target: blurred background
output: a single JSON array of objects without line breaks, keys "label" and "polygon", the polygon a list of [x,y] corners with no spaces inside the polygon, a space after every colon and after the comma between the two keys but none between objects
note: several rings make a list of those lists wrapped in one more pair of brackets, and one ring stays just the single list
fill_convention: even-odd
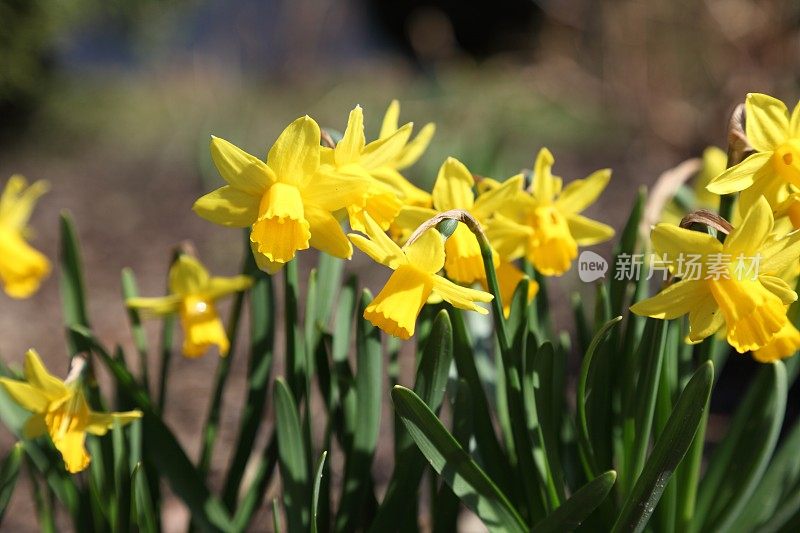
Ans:
[{"label": "blurred background", "polygon": [[[364,106],[369,137],[375,138],[383,112],[393,97],[402,101],[401,121],[436,122],[438,129],[428,152],[407,176],[428,188],[445,156],[458,156],[474,173],[503,179],[532,164],[539,147],[548,146],[556,155],[556,173],[571,181],[604,166],[614,168],[611,186],[587,214],[620,228],[639,184],[652,184],[659,174],[713,144],[724,147],[727,117],[748,91],[768,92],[792,104],[797,100],[800,71],[800,4],[789,0],[674,0],[666,3],[641,0],[504,0],[461,2],[454,0],[124,0],[0,0],[0,184],[15,172],[53,185],[33,215],[34,245],[56,262],[59,210],[69,209],[76,220],[83,246],[93,327],[106,343],[132,347],[119,289],[119,272],[126,265],[135,269],[143,295],[162,294],[172,246],[191,238],[212,271],[230,276],[238,270],[242,251],[237,232],[199,220],[190,210],[194,199],[222,183],[211,164],[207,144],[214,133],[263,158],[282,127],[306,113],[324,126],[343,130],[350,108]],[[35,345],[55,374],[66,374],[56,271],[31,300],[15,301],[0,293],[0,354],[5,362],[20,362],[25,349]],[[196,456],[216,355],[197,360],[175,359],[167,419],[192,457]],[[224,442],[235,434],[246,362],[239,356],[225,400],[226,410],[211,483],[228,462]],[[551,298],[562,330],[573,327],[564,301],[576,289],[591,298],[591,288],[581,284],[573,272],[551,283]],[[5,521],[10,530],[33,529],[29,492],[17,490]],[[187,518],[177,502],[167,509],[171,526],[179,529]],[[391,450],[379,453],[374,469],[391,473]],[[735,392],[714,401],[720,414],[739,398]],[[385,271],[364,278],[373,290],[380,288]],[[0,427],[0,449],[7,450],[14,438]],[[358,254],[347,268],[358,270],[368,263]]]}]

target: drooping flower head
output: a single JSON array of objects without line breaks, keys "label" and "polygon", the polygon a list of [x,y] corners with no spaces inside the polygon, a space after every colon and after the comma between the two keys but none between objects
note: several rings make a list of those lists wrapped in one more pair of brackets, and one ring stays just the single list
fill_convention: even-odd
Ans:
[{"label": "drooping flower head", "polygon": [[198,199],[193,208],[198,215],[217,224],[238,227],[251,227],[251,247],[259,267],[270,273],[275,273],[287,262],[293,259],[297,251],[313,247],[340,258],[351,258],[352,248],[333,212],[359,201],[362,195],[362,186],[351,179],[328,172],[320,172],[320,128],[314,120],[306,116],[296,120],[283,131],[269,151],[266,162],[262,161],[221,138],[213,137],[211,143],[212,158],[220,174],[228,184]]},{"label": "drooping flower head", "polygon": [[768,202],[761,197],[746,214],[741,224],[728,235],[723,244],[711,235],[667,224],[657,224],[652,233],[652,247],[680,280],[669,285],[656,295],[633,305],[630,310],[637,314],[662,319],[673,319],[688,313],[689,325],[688,343],[696,343],[723,329],[729,343],[739,352],[762,350],[760,359],[772,359],[788,355],[787,346],[800,347],[800,338],[787,327],[786,306],[797,299],[796,292],[778,275],[795,262],[800,254],[800,232],[778,239],[772,233],[774,221]]},{"label": "drooping flower head", "polygon": [[[464,210],[471,214],[479,223],[485,225],[494,214],[503,210],[504,206],[519,195],[522,185],[522,175],[512,177],[496,187],[483,193],[476,198],[473,190],[475,183],[473,176],[466,166],[455,158],[450,157],[441,165],[432,193],[432,208],[405,206],[398,217],[397,224],[408,235],[422,223],[441,212],[456,209]],[[459,222],[454,233],[445,242],[445,270],[449,278],[466,284],[485,279],[484,266],[478,241],[465,224]],[[493,254],[495,267],[499,265],[500,258],[496,252]]]},{"label": "drooping flower head", "polygon": [[765,196],[775,211],[790,193],[800,191],[800,103],[796,105],[791,115],[783,102],[765,94],[748,93],[745,103],[745,127],[747,139],[755,152],[740,163],[729,168],[711,180],[707,188],[710,192],[718,194],[728,194],[741,191],[739,199],[741,213],[746,212],[761,196]]},{"label": "drooping flower head", "polygon": [[30,233],[27,224],[37,200],[49,189],[45,181],[38,181],[29,186],[23,176],[15,175],[9,179],[0,197],[0,279],[7,294],[14,298],[25,298],[31,296],[39,287],[43,278],[49,274],[51,267],[47,258],[28,244],[27,239]]},{"label": "drooping flower head", "polygon": [[112,427],[115,421],[123,425],[141,417],[141,412],[137,411],[106,413],[94,412],[89,408],[79,381],[65,382],[48,373],[38,355],[33,349],[26,353],[24,367],[24,382],[0,377],[0,384],[15,402],[32,413],[23,428],[23,438],[32,439],[47,434],[61,455],[68,473],[76,473],[82,471],[89,465],[91,459],[84,446],[86,434],[103,435]]},{"label": "drooping flower head", "polygon": [[142,310],[155,315],[163,315],[177,313],[180,317],[184,333],[183,352],[186,357],[198,357],[203,355],[211,345],[217,345],[222,356],[228,355],[229,343],[224,327],[215,307],[216,300],[226,295],[245,290],[251,286],[252,280],[249,276],[221,277],[212,277],[207,270],[197,259],[181,253],[170,269],[169,276],[169,295],[164,297],[144,298],[139,297],[129,299],[125,302],[129,307]]},{"label": "drooping flower head", "polygon": [[391,335],[404,339],[410,338],[414,334],[416,317],[432,293],[458,308],[488,314],[487,310],[475,303],[492,301],[492,294],[457,285],[438,274],[445,264],[445,249],[442,237],[436,229],[428,229],[414,242],[401,248],[385,234],[377,223],[367,217],[365,227],[367,237],[350,233],[349,238],[360,249],[374,260],[394,270],[387,283],[365,310],[364,317],[377,327]]},{"label": "drooping flower head", "polygon": [[615,233],[610,226],[585,217],[579,214],[594,202],[607,185],[611,174],[609,169],[598,170],[585,179],[575,180],[562,190],[562,179],[551,174],[554,158],[548,149],[544,148],[539,153],[534,165],[532,181],[525,193],[519,195],[494,216],[487,226],[487,236],[500,255],[509,259],[526,257],[538,271],[547,276],[558,276],[567,271],[576,257],[579,245],[591,245],[610,239]]}]

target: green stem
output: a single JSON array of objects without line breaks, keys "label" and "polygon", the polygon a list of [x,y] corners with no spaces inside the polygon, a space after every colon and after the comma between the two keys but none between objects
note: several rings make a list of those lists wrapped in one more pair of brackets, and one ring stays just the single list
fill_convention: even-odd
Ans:
[{"label": "green stem", "polygon": [[162,322],[160,353],[160,364],[159,379],[158,398],[157,402],[159,413],[163,414],[166,404],[168,376],[173,350],[173,340],[176,316],[172,315],[167,315]]},{"label": "green stem", "polygon": [[299,403],[305,393],[305,384],[301,381],[304,362],[303,348],[299,328],[298,310],[299,304],[299,284],[298,263],[295,258],[284,266],[284,315],[286,358],[286,372],[290,389]]}]

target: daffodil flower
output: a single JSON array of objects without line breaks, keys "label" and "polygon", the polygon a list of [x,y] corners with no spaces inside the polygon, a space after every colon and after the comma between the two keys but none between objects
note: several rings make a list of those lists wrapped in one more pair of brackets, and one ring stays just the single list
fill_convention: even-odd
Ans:
[{"label": "daffodil flower", "polygon": [[760,362],[766,363],[785,358],[794,355],[800,347],[800,333],[787,318],[784,322],[783,325],[767,344],[761,348],[752,352],[753,358]]},{"label": "daffodil flower", "polygon": [[487,237],[501,256],[509,260],[525,256],[538,271],[547,276],[557,276],[566,272],[577,255],[578,246],[595,244],[609,239],[615,234],[611,227],[580,215],[583,210],[593,203],[605,188],[612,172],[608,169],[598,170],[585,179],[575,180],[562,190],[562,180],[550,173],[555,160],[550,151],[544,148],[539,152],[534,166],[532,182],[525,194],[519,195],[500,210],[487,224]]},{"label": "daffodil flower", "polygon": [[169,295],[164,297],[145,298],[141,297],[131,298],[125,302],[129,307],[142,310],[153,315],[179,314],[184,333],[183,352],[186,357],[201,357],[211,345],[217,345],[222,356],[228,355],[229,343],[224,327],[215,307],[216,300],[226,295],[245,290],[251,286],[252,280],[249,276],[221,277],[211,277],[206,269],[197,259],[182,253],[169,270]]},{"label": "daffodil flower", "polygon": [[266,162],[262,161],[221,138],[213,137],[211,143],[212,158],[220,174],[228,184],[198,199],[193,208],[198,215],[217,224],[238,227],[251,227],[251,247],[260,268],[274,274],[286,263],[294,258],[297,251],[313,247],[340,258],[351,258],[352,248],[339,223],[332,213],[360,200],[361,190],[352,179],[320,171],[320,128],[314,120],[307,116],[296,120],[283,131],[269,151]]},{"label": "daffodil flower", "polygon": [[746,96],[745,108],[746,118],[745,127],[747,139],[755,152],[740,163],[729,168],[711,180],[707,188],[711,192],[717,194],[728,194],[741,191],[739,198],[741,212],[747,211],[761,196],[765,196],[773,208],[781,204],[792,190],[797,191],[800,186],[800,103],[796,105],[790,117],[787,107],[783,102],[765,94],[751,93]]},{"label": "daffodil flower", "polygon": [[[505,205],[519,194],[522,186],[522,175],[515,176],[505,181],[499,186],[476,197],[473,191],[474,178],[465,165],[451,156],[441,166],[432,192],[433,208],[407,206],[402,209],[397,221],[398,226],[409,233],[422,223],[440,212],[456,209],[467,210],[480,224],[486,224],[492,215],[503,209]],[[463,223],[458,223],[454,232],[445,242],[445,270],[449,278],[466,284],[485,279],[485,272],[480,248],[477,239]],[[495,266],[499,265],[500,259],[495,251],[493,257]]]},{"label": "daffodil flower", "polygon": [[[430,208],[432,199],[430,194],[409,182],[400,172],[416,163],[426,150],[435,132],[435,124],[429,122],[419,132],[416,137],[412,139],[397,153],[395,158],[378,167],[372,169],[370,173],[373,177],[395,189],[405,205],[411,205]],[[383,119],[379,136],[379,140],[388,139],[400,130],[399,123],[400,104],[397,100],[393,100],[388,107]]]},{"label": "daffodil flower", "polygon": [[32,414],[23,427],[22,436],[28,440],[47,434],[63,458],[66,470],[71,473],[76,473],[85,469],[92,460],[84,446],[86,434],[103,435],[113,426],[115,421],[123,425],[141,417],[141,412],[137,411],[101,413],[90,410],[79,382],[65,382],[48,373],[35,350],[29,350],[25,355],[24,372],[25,381],[21,381],[0,377],[0,384],[14,401]]},{"label": "daffodil flower", "polygon": [[22,176],[14,175],[9,180],[0,196],[0,277],[6,293],[13,298],[25,298],[31,296],[39,287],[43,278],[49,274],[51,267],[47,258],[28,244],[26,240],[30,232],[27,226],[28,221],[38,198],[47,191],[48,187],[44,181],[38,181],[29,186]]},{"label": "daffodil flower", "polygon": [[[798,339],[787,327],[786,306],[797,300],[797,295],[779,275],[796,262],[800,252],[800,231],[781,238],[771,236],[774,223],[772,212],[766,199],[760,198],[746,214],[741,224],[728,235],[723,244],[711,235],[666,224],[658,224],[652,232],[652,244],[656,253],[664,257],[667,263],[673,267],[690,256],[698,257],[695,262],[701,266],[699,270],[668,286],[656,295],[633,305],[630,310],[637,314],[662,319],[673,319],[688,313],[689,327],[687,342],[696,343],[724,328],[728,343],[741,353],[759,350],[765,360],[780,351],[777,342],[794,342]],[[711,273],[713,263],[721,263],[722,268],[715,267]]]},{"label": "daffodil flower", "polygon": [[334,174],[360,179],[362,186],[360,198],[346,206],[351,228],[357,231],[364,232],[364,220],[367,215],[374,220],[384,229],[388,228],[403,206],[397,190],[376,179],[373,174],[381,168],[393,165],[403,152],[412,130],[412,124],[407,124],[390,135],[367,144],[364,131],[363,110],[357,105],[349,114],[348,123],[342,138],[334,148],[322,148],[323,171]]},{"label": "daffodil flower", "polygon": [[374,325],[389,334],[402,339],[409,339],[414,333],[416,319],[421,309],[431,295],[436,295],[458,308],[488,314],[487,310],[475,302],[490,302],[493,297],[489,293],[460,286],[437,274],[443,268],[445,261],[445,249],[442,237],[436,229],[428,229],[414,242],[401,248],[385,234],[375,221],[367,217],[365,227],[367,237],[350,233],[349,238],[360,249],[374,260],[394,270],[387,283],[365,310],[364,317]]}]

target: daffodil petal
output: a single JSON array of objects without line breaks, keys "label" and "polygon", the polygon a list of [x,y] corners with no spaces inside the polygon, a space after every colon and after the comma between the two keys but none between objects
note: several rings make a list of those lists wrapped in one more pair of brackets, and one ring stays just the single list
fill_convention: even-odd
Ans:
[{"label": "daffodil petal", "polygon": [[466,166],[455,158],[449,157],[440,167],[437,178],[432,191],[433,204],[436,209],[443,211],[454,209],[461,209],[470,210],[474,202],[474,194],[472,189],[474,185],[474,179]]},{"label": "daffodil petal", "polygon": [[516,222],[497,213],[487,224],[486,229],[486,233],[491,245],[498,253],[502,260],[514,260],[524,255],[533,231],[530,227]]},{"label": "daffodil petal", "polygon": [[302,185],[313,176],[320,164],[320,130],[318,124],[308,116],[297,118],[282,132],[269,151],[267,161],[268,166],[274,171],[277,181],[291,185]]},{"label": "daffodil petal", "polygon": [[753,179],[753,184],[739,193],[737,204],[739,213],[743,216],[762,196],[765,197],[770,205],[777,207],[780,201],[781,192],[785,187],[785,183],[774,171],[771,164],[765,164],[756,170]]},{"label": "daffodil petal", "polygon": [[49,190],[49,184],[41,179],[28,186],[26,180],[20,175],[13,175],[9,180],[0,198],[0,223],[6,227],[13,228],[20,231],[24,229],[39,198]]},{"label": "daffodil petal", "polygon": [[723,250],[733,258],[737,258],[740,254],[746,258],[752,258],[758,253],[773,228],[773,218],[772,211],[766,199],[762,195],[746,214],[740,225],[730,233],[725,240]]},{"label": "daffodil petal", "polygon": [[44,413],[47,409],[50,403],[50,399],[44,391],[27,383],[6,378],[0,377],[0,384],[14,401],[23,408],[34,413]]},{"label": "daffodil petal", "polygon": [[784,305],[789,305],[797,300],[798,298],[797,294],[787,282],[780,278],[775,276],[761,275],[758,278],[762,285],[772,293],[779,297]]},{"label": "daffodil petal", "polygon": [[533,175],[533,179],[530,188],[533,195],[538,202],[551,202],[556,192],[557,187],[555,179],[552,175],[552,167],[554,164],[554,155],[546,148],[542,148],[538,154],[534,164]]},{"label": "daffodil petal", "polygon": [[90,412],[86,428],[86,432],[94,435],[101,436],[107,433],[108,430],[112,428],[115,421],[122,426],[126,425],[142,417],[142,412],[137,410],[132,411],[107,413],[94,412]]},{"label": "daffodil petal", "polygon": [[390,136],[385,138],[379,139],[370,143],[365,148],[358,162],[366,169],[374,169],[397,160],[404,148],[412,132],[413,124],[409,123],[403,126]]},{"label": "daffodil petal", "polygon": [[630,310],[634,313],[641,316],[647,316],[660,319],[674,319],[687,313],[709,298],[709,293],[704,280],[683,280],[667,286],[654,296],[638,302],[631,306]]},{"label": "daffodil petal", "polygon": [[472,212],[479,220],[487,220],[496,213],[504,209],[508,203],[522,193],[523,175],[517,175],[503,182],[498,186],[479,195],[475,201]]},{"label": "daffodil petal", "polygon": [[614,231],[612,227],[602,223],[577,214],[569,214],[566,218],[570,233],[578,245],[586,246],[606,241],[614,236]]},{"label": "daffodil petal", "polygon": [[784,273],[788,269],[797,265],[800,254],[800,229],[791,233],[784,238],[768,243],[765,247],[760,250],[761,258],[759,264],[759,275],[779,275]]},{"label": "daffodil petal", "polygon": [[11,297],[19,299],[31,296],[39,287],[42,281],[51,271],[50,261],[42,254],[27,243],[18,232],[11,230],[0,230],[0,280],[3,284],[5,292]]},{"label": "daffodil petal", "polygon": [[365,228],[368,239],[362,236],[355,234],[349,234],[350,241],[374,260],[391,268],[396,269],[399,265],[407,263],[406,256],[398,245],[388,237],[374,221],[367,217],[365,221]]},{"label": "daffodil petal", "polygon": [[364,131],[363,112],[361,106],[357,106],[350,112],[346,129],[342,138],[336,146],[334,150],[334,157],[337,165],[342,165],[357,161],[365,147],[366,143]]},{"label": "daffodil petal", "polygon": [[572,181],[561,193],[555,203],[557,207],[561,212],[568,213],[581,213],[585,208],[594,203],[606,187],[611,177],[611,169],[603,169],[594,172],[586,178]]},{"label": "daffodil petal", "polygon": [[757,174],[764,166],[770,164],[770,160],[772,156],[772,152],[761,152],[752,154],[740,163],[731,167],[718,176],[712,179],[707,186],[707,190],[715,194],[729,194],[747,189],[754,184]]},{"label": "daffodil petal", "polygon": [[[459,222],[454,233],[445,241],[445,269],[449,278],[459,283],[468,284],[485,278],[485,270],[481,250],[476,237],[464,224]],[[493,262],[495,266],[499,265],[499,256],[493,249]]]},{"label": "daffodil petal", "polygon": [[62,380],[55,377],[48,372],[42,362],[38,354],[35,350],[31,349],[25,353],[24,370],[25,379],[28,383],[44,392],[52,401],[68,393],[67,389]]},{"label": "daffodil petal", "polygon": [[177,295],[169,295],[162,297],[138,297],[130,298],[125,301],[126,306],[136,309],[155,316],[161,316],[177,312],[179,308],[181,300],[181,296]]},{"label": "daffodil petal", "polygon": [[276,273],[282,269],[285,263],[270,260],[263,254],[259,252],[257,243],[251,241],[250,244],[252,254],[259,269],[271,275]]},{"label": "daffodil petal", "polygon": [[309,244],[313,247],[318,249],[330,255],[344,259],[350,259],[352,255],[352,247],[340,224],[332,214],[322,209],[312,206],[308,206],[306,210],[306,218],[309,222],[311,234]]},{"label": "daffodil petal", "polygon": [[227,226],[238,227],[247,227],[253,224],[258,216],[258,210],[261,197],[244,192],[231,186],[226,185],[199,198],[194,204],[192,209],[201,217],[214,223]]},{"label": "daffodil petal", "polygon": [[196,259],[186,254],[180,254],[170,269],[169,274],[169,286],[171,294],[180,295],[186,295],[198,293],[205,289],[209,281],[210,276],[206,268]]},{"label": "daffodil petal", "polygon": [[359,202],[370,185],[368,176],[356,176],[343,174],[335,171],[329,167],[321,167],[301,191],[304,205],[313,205],[330,212],[336,211]]},{"label": "daffodil petal", "polygon": [[487,303],[492,301],[493,297],[490,293],[483,291],[460,286],[440,276],[433,276],[433,291],[455,307],[466,310],[475,311],[481,314],[488,314],[488,310],[481,306],[477,305],[478,302],[483,303]]},{"label": "daffodil petal", "polygon": [[253,283],[253,278],[245,275],[230,277],[211,277],[204,293],[209,299],[214,300],[227,295],[249,289]]},{"label": "daffodil petal", "polygon": [[794,107],[790,118],[789,127],[789,133],[790,137],[795,138],[800,138],[800,100]]},{"label": "daffodil petal", "polygon": [[437,214],[435,210],[429,208],[412,206],[404,206],[398,214],[393,223],[398,227],[412,232],[423,223]]},{"label": "daffodil petal", "polygon": [[694,231],[669,224],[660,223],[654,229],[650,238],[656,253],[663,255],[670,261],[675,262],[683,255],[704,255],[721,253],[722,245],[717,239],[706,233]]},{"label": "daffodil petal", "polygon": [[397,130],[399,121],[400,105],[398,100],[393,99],[388,106],[383,118],[381,128],[379,134],[379,138],[385,138],[389,136]]},{"label": "daffodil petal", "polygon": [[226,140],[213,136],[210,144],[212,159],[218,171],[224,180],[232,187],[245,193],[259,197],[269,185],[275,181],[275,175],[265,162],[239,148]]},{"label": "daffodil petal", "polygon": [[754,93],[749,93],[746,98],[745,106],[746,118],[746,132],[749,143],[759,152],[771,152],[787,139],[789,130],[788,110],[783,102],[766,94]]},{"label": "daffodil petal", "polygon": [[422,233],[417,240],[410,245],[404,246],[403,251],[409,263],[419,269],[430,274],[434,274],[443,268],[445,260],[445,252],[443,238],[441,234],[435,228],[431,228]]},{"label": "daffodil petal", "polygon": [[435,124],[427,123],[412,140],[407,143],[395,165],[397,169],[401,170],[411,166],[419,160],[427,149],[436,130]]},{"label": "daffodil petal", "polygon": [[697,343],[719,331],[725,324],[723,312],[721,312],[714,299],[707,296],[695,304],[689,311],[689,333],[686,340],[691,344]]},{"label": "daffodil petal", "polygon": [[378,181],[392,188],[401,199],[406,206],[417,206],[430,208],[432,205],[432,198],[430,194],[412,183],[396,170],[385,166],[372,171],[372,177]]},{"label": "daffodil petal", "polygon": [[789,320],[786,319],[782,327],[763,348],[753,351],[752,354],[755,360],[764,363],[768,363],[794,355],[800,347],[800,333],[792,324]]}]

